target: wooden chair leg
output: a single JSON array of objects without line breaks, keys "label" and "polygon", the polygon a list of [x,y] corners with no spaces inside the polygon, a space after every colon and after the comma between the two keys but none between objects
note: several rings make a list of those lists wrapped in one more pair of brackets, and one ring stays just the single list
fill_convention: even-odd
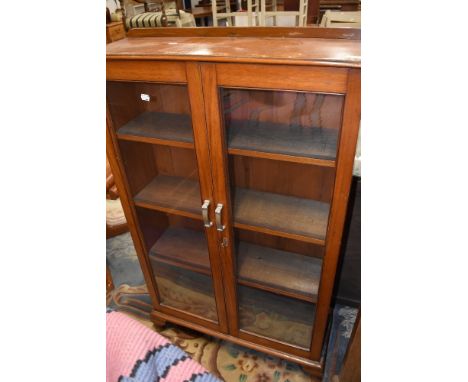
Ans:
[{"label": "wooden chair leg", "polygon": [[114,286],[112,276],[109,268],[106,264],[106,294],[109,294],[114,288]]}]

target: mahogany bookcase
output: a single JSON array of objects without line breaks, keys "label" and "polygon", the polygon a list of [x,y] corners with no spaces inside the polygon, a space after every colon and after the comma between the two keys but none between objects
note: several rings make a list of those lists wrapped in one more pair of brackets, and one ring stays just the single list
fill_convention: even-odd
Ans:
[{"label": "mahogany bookcase", "polygon": [[107,150],[129,226],[153,304],[152,319],[156,326],[168,321],[300,364],[313,375],[320,376],[323,370],[324,348],[332,293],[352,175],[353,162],[360,119],[360,34],[351,30],[319,30],[315,28],[201,28],[189,29],[130,30],[127,38],[107,45]]}]

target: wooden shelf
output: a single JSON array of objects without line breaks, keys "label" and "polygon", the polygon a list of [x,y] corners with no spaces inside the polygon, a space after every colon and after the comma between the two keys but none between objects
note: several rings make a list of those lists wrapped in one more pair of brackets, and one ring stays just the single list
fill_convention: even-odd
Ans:
[{"label": "wooden shelf", "polygon": [[306,350],[310,347],[313,323],[315,318],[315,304],[311,304],[306,302],[291,299],[286,297],[252,288],[241,286],[238,289],[239,311],[239,326],[240,330],[284,343],[299,347]]},{"label": "wooden shelf", "polygon": [[238,255],[237,262],[238,267],[239,283],[249,286],[270,291],[290,297],[310,302],[316,302],[321,272],[322,260],[294,253],[261,246],[245,242],[239,242],[237,248]]},{"label": "wooden shelf", "polygon": [[154,277],[158,288],[158,294],[161,304],[174,309],[207,319],[214,322],[218,321],[216,305],[214,294],[212,277],[177,267],[158,261],[158,259],[151,258]]},{"label": "wooden shelf", "polygon": [[210,265],[208,249],[206,239],[204,233],[182,228],[175,228],[171,227],[166,230],[156,242],[150,250],[150,257],[154,260],[181,267],[200,273],[210,275]]},{"label": "wooden shelf", "polygon": [[[325,246],[325,239],[328,220],[329,204],[308,199],[258,191],[242,188],[236,188],[233,195],[234,205],[234,227],[284,237]],[[188,217],[201,220],[201,201],[199,183],[192,179],[161,175],[156,177],[133,198],[136,206]]]},{"label": "wooden shelf", "polygon": [[[293,253],[260,246],[245,242],[239,242],[237,247],[238,257],[238,283],[244,285],[309,302],[316,302],[321,269],[321,260]],[[181,228],[168,228],[150,250],[150,258],[154,261],[161,262],[206,275],[211,275],[209,258],[207,245],[204,233]]]},{"label": "wooden shelf", "polygon": [[252,190],[253,189],[236,188],[233,195],[234,205],[234,226],[238,228],[261,232],[316,244],[325,245],[325,239],[328,222],[329,207],[329,203],[319,202],[314,200]]},{"label": "wooden shelf", "polygon": [[335,162],[337,142],[337,130],[308,127],[291,126],[275,123],[243,121],[231,121],[228,130],[228,153],[235,155],[241,155],[274,159],[299,163],[306,163],[331,167],[335,167]]},{"label": "wooden shelf", "polygon": [[121,127],[117,132],[118,139],[165,145],[179,147],[190,148],[194,148],[193,135],[190,115],[184,114],[167,113],[159,112],[144,112]]},{"label": "wooden shelf", "polygon": [[136,206],[174,214],[201,220],[201,203],[199,183],[193,179],[161,175],[156,177],[134,197],[134,202]]}]

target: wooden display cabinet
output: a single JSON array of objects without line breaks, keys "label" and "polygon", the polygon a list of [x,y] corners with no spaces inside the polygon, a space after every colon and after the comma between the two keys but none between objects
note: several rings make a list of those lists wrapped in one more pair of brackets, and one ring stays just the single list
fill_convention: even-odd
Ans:
[{"label": "wooden display cabinet", "polygon": [[[157,326],[169,321],[301,364],[312,374],[321,376],[323,368],[323,347],[352,173],[353,160],[360,118],[360,41],[341,31],[327,39],[306,29],[271,38],[252,37],[256,32],[227,31],[198,32],[199,36],[185,36],[187,31],[131,31],[128,38],[109,45],[107,51],[107,149],[129,225],[153,304],[152,318]],[[242,37],[226,37],[235,33]]]},{"label": "wooden display cabinet", "polygon": [[125,38],[126,34],[124,25],[122,21],[115,21],[117,22],[112,22],[106,25],[106,42],[107,44]]}]

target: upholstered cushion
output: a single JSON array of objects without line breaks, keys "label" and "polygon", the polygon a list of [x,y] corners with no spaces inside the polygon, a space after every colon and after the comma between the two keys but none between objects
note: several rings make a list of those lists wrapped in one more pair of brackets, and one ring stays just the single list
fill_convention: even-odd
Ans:
[{"label": "upholstered cushion", "polygon": [[[163,26],[161,22],[162,12],[146,12],[135,16],[131,17],[126,20],[127,26],[128,29],[133,28],[144,28],[161,27]],[[166,14],[168,21],[168,25],[174,25],[180,27],[196,27],[195,21],[192,14],[180,10],[180,18],[178,17],[176,9],[167,9]]]}]

